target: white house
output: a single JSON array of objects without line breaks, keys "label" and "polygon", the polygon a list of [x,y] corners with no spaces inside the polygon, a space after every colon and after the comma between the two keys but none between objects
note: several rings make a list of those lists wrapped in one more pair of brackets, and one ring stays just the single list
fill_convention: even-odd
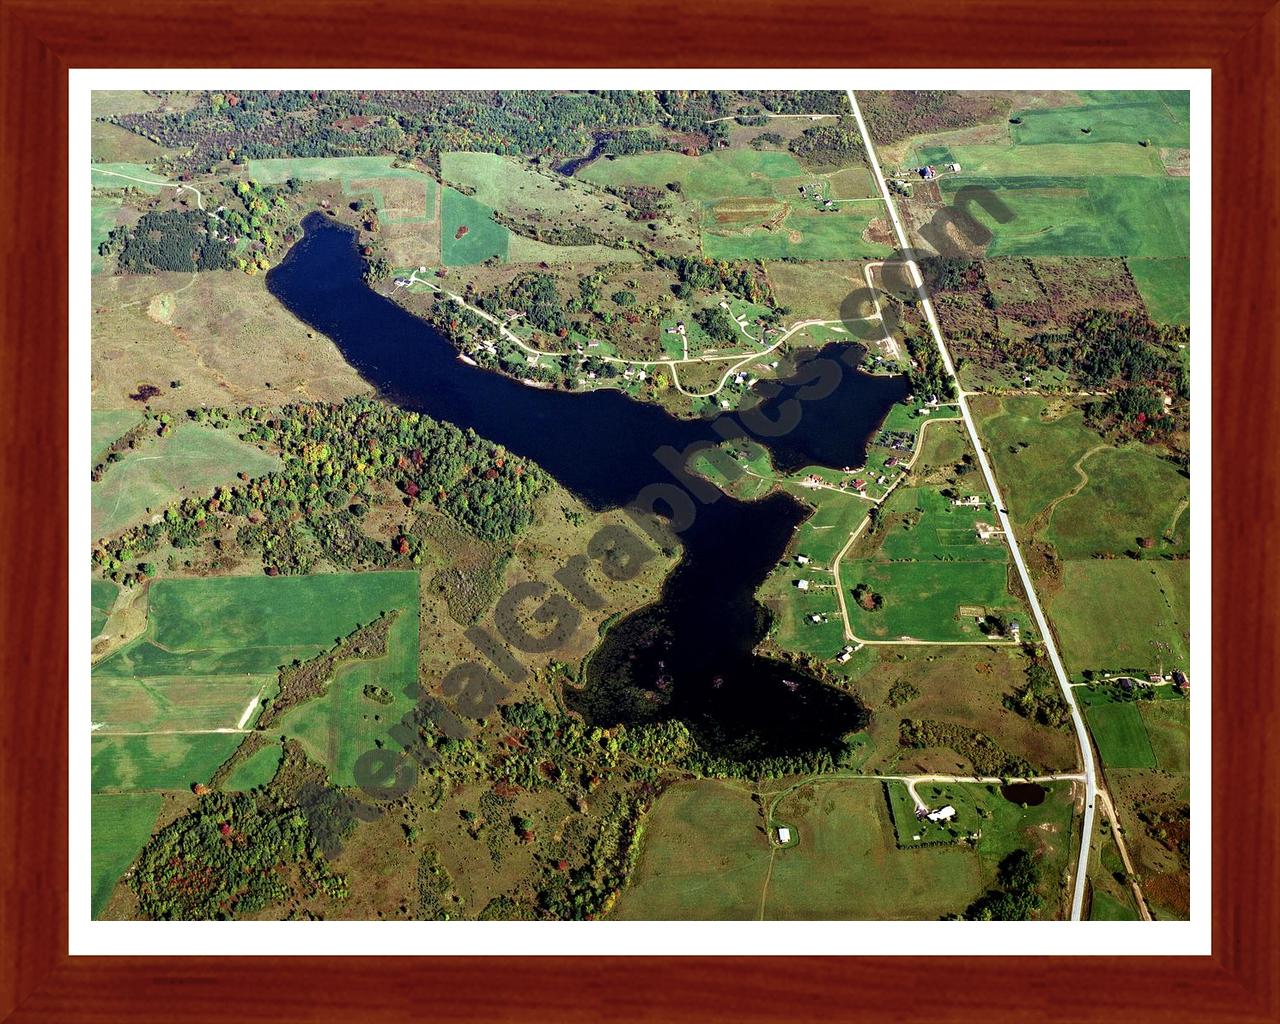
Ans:
[{"label": "white house", "polygon": [[791,833],[789,828],[785,827],[779,827],[777,834],[779,843],[785,845],[791,841]]},{"label": "white house", "polygon": [[930,812],[927,816],[928,820],[936,822],[947,821],[955,817],[956,813],[956,809],[951,805],[947,805],[937,810]]},{"label": "white house", "polygon": [[809,581],[804,579],[799,579],[795,581],[796,588],[803,591],[809,589]]}]

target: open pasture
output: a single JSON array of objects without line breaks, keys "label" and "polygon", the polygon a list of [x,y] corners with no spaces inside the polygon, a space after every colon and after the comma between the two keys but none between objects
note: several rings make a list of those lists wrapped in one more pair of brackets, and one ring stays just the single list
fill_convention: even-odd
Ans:
[{"label": "open pasture", "polygon": [[[986,613],[1019,618],[1019,603],[1007,590],[1007,570],[1003,561],[926,562],[886,562],[848,558],[841,564],[840,579],[846,590],[846,602],[854,635],[864,639],[885,640],[906,637],[918,640],[982,642],[985,638],[977,626],[976,615],[961,613],[961,609],[981,609]],[[848,591],[863,582],[883,597],[883,608],[868,612],[848,596]]]},{"label": "open pasture", "polygon": [[1186,698],[1180,698],[1165,700],[1143,701],[1138,704],[1139,710],[1155,760],[1157,768],[1165,772],[1187,774],[1190,768],[1190,706]]},{"label": "open pasture", "polygon": [[757,196],[787,198],[796,193],[800,184],[813,182],[820,177],[805,171],[789,152],[756,151],[748,149],[715,150],[695,157],[669,151],[652,152],[598,160],[579,171],[581,178],[602,185],[640,185],[664,188],[669,182],[679,182],[685,195],[694,201],[709,202],[734,197]]},{"label": "open pasture", "polygon": [[911,162],[913,166],[928,164],[941,167],[954,162],[962,166],[960,175],[941,179],[959,185],[972,176],[1015,177],[1044,175],[1085,177],[1115,175],[1164,176],[1165,170],[1156,147],[1142,147],[1134,143],[1113,142],[1082,146],[1071,143],[1049,143],[1032,146],[1000,144],[968,145],[922,145],[917,149]]},{"label": "open pasture", "polygon": [[94,579],[91,583],[91,627],[93,636],[99,635],[106,624],[111,609],[119,593],[119,587],[112,580]]},{"label": "open pasture", "polygon": [[1133,91],[1085,91],[1078,94],[1085,103],[1077,106],[1043,108],[1017,111],[1015,115],[1022,123],[1011,126],[1012,137],[1019,146],[1064,143],[1092,148],[1101,144],[1151,142],[1152,146],[1185,147],[1189,145],[1190,133],[1189,93],[1182,91]]},{"label": "open pasture", "polygon": [[1099,554],[1120,554],[1137,549],[1141,537],[1155,540],[1158,553],[1187,553],[1190,538],[1185,528],[1170,541],[1163,540],[1189,499],[1189,480],[1173,464],[1140,448],[1103,448],[1079,463],[1088,480],[1067,478],[1072,490],[1054,507],[1044,533],[1064,558],[1089,558]]},{"label": "open pasture", "polygon": [[1048,600],[1048,610],[1062,642],[1064,658],[1072,674],[1085,669],[1151,671],[1161,659],[1165,669],[1188,666],[1190,619],[1190,560],[1135,560],[1124,558],[1076,560],[1063,563],[1062,589]]},{"label": "open pasture", "polygon": [[1190,310],[1190,262],[1188,257],[1171,257],[1167,258],[1132,258],[1127,261],[1128,268],[1141,293],[1149,317],[1155,322],[1165,324],[1189,324]]},{"label": "open pasture", "polygon": [[1156,759],[1138,708],[1135,702],[1120,702],[1093,705],[1085,709],[1085,716],[1104,765],[1110,768],[1127,769],[1156,767]]},{"label": "open pasture", "polygon": [[240,440],[232,430],[221,430],[192,422],[180,422],[167,437],[147,440],[136,450],[125,453],[119,462],[109,467],[102,478],[91,485],[91,518],[94,537],[110,536],[137,522],[149,510],[159,512],[178,498],[191,493],[210,494],[215,486],[234,484],[238,472],[246,472],[252,477],[261,476],[279,467],[279,460]]},{"label": "open pasture", "polygon": [[441,242],[442,260],[446,266],[461,266],[481,263],[490,258],[507,260],[510,231],[493,219],[493,209],[473,198],[446,187],[443,193],[441,208]]},{"label": "open pasture", "polygon": [[91,914],[96,918],[105,906],[119,878],[134,860],[151,835],[163,800],[157,793],[132,793],[128,794],[93,794],[91,802]]},{"label": "open pasture", "polygon": [[780,221],[777,213],[744,225],[717,222],[714,212],[720,205],[709,207],[703,218],[702,247],[705,255],[723,260],[776,260],[786,258],[805,260],[843,260],[887,256],[893,251],[888,244],[872,240],[868,235],[871,222],[879,216],[879,208],[873,204],[850,204],[831,210],[816,209],[810,204],[788,199],[780,205],[789,211]]},{"label": "open pasture", "polygon": [[1148,257],[1184,257],[1189,255],[1189,179],[1146,176],[963,176],[941,178],[940,185],[944,203],[951,204],[960,188],[975,185],[990,189],[1013,216],[1002,224],[976,204],[970,212],[994,235],[986,249],[986,256],[1032,255]]},{"label": "open pasture", "polygon": [[[401,610],[390,633],[387,657],[340,664],[325,697],[301,704],[276,725],[285,735],[295,731],[316,757],[348,781],[355,756],[373,746],[372,733],[384,734],[391,714],[403,714],[404,692],[416,678],[418,643],[418,575],[411,571],[270,578],[265,576],[159,580],[152,583],[146,633],[95,667],[93,690],[95,788],[179,788],[206,779],[240,742],[240,732],[206,732],[202,730],[252,728],[259,696],[272,696],[278,667],[328,651],[341,638],[387,611]],[[364,695],[365,685],[377,685],[395,694],[398,704],[380,705]]]}]

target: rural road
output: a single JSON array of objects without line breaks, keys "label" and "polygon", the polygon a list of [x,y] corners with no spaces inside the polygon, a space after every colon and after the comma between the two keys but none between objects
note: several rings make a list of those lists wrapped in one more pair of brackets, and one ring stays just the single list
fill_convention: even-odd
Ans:
[{"label": "rural road", "polygon": [[[1091,742],[1082,714],[1061,659],[1046,616],[1038,599],[995,478],[947,347],[931,300],[925,288],[918,266],[910,259],[909,264],[920,305],[948,375],[956,386],[958,407],[993,501],[1024,591],[1063,696],[1070,710],[1084,769],[1085,793],[1080,849],[1072,896],[1071,921],[1079,921],[1082,916],[1096,803],[1098,798],[1098,781]],[[880,165],[873,142],[854,92],[851,88],[847,95],[864,144],[869,164],[886,206],[900,251],[905,255],[911,252],[910,242]]]}]

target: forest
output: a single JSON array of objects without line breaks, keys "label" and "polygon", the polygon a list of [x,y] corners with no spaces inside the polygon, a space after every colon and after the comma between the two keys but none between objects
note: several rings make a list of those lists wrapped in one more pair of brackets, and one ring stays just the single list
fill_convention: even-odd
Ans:
[{"label": "forest", "polygon": [[99,248],[99,254],[105,256],[118,250],[118,267],[123,273],[146,274],[162,271],[194,272],[200,270],[226,269],[232,266],[231,245],[226,239],[217,237],[209,229],[209,215],[198,211],[167,210],[144,213],[132,230],[122,227],[113,229]]}]

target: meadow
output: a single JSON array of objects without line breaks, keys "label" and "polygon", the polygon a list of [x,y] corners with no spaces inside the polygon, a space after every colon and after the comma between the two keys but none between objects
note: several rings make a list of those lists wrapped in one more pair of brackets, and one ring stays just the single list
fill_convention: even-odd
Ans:
[{"label": "meadow", "polygon": [[[1079,94],[1085,102],[1080,106],[1042,108],[1016,111],[1020,123],[1011,127],[1013,140],[1021,146],[1067,142],[1085,147],[1111,143],[1135,143],[1148,139],[1154,146],[1183,147],[1189,146],[1190,132],[1189,94],[1184,91],[1135,91],[1086,91]],[[1090,129],[1087,134],[1081,130],[1086,127]]]},{"label": "meadow", "polygon": [[1110,769],[1156,768],[1156,759],[1136,702],[1116,702],[1093,705],[1085,709],[1085,716],[1103,764]]},{"label": "meadow", "polygon": [[1150,670],[1162,655],[1165,669],[1188,666],[1190,618],[1190,560],[1135,560],[1124,558],[1068,561],[1063,566],[1061,590],[1048,599],[1048,609],[1060,637],[1068,669],[1074,673],[1085,669]]},{"label": "meadow", "polygon": [[944,202],[951,205],[960,187],[980,186],[990,190],[1011,210],[1012,218],[1001,224],[979,206],[969,211],[994,235],[986,247],[986,256],[1036,255],[1146,257],[1185,257],[1189,255],[1189,179],[1148,176],[983,176],[966,174],[939,179]]},{"label": "meadow", "polygon": [[102,579],[93,579],[91,583],[91,620],[92,636],[98,636],[105,626],[111,609],[119,593],[119,587],[113,581]]},{"label": "meadow", "polygon": [[445,187],[441,204],[441,241],[442,261],[447,266],[463,266],[481,263],[490,258],[496,258],[503,261],[507,258],[510,233],[508,229],[494,220],[492,208],[467,195]]},{"label": "meadow", "polygon": [[[1051,511],[1044,533],[1064,558],[1089,558],[1099,554],[1119,554],[1137,549],[1139,538],[1151,538],[1157,542],[1156,550],[1163,554],[1185,554],[1190,546],[1186,519],[1179,514],[1189,500],[1190,482],[1173,464],[1141,448],[1103,448],[1080,463],[1088,482],[1078,481],[1079,490],[1072,489]],[[1176,520],[1183,528],[1166,541],[1165,534],[1173,528]]]},{"label": "meadow", "polygon": [[1190,319],[1190,260],[1185,257],[1163,258],[1132,258],[1127,261],[1128,268],[1143,297],[1149,317],[1157,323],[1189,325]]},{"label": "meadow", "polygon": [[257,478],[280,467],[279,460],[240,440],[232,430],[221,430],[192,422],[181,422],[175,425],[167,437],[146,439],[138,449],[124,453],[120,461],[109,467],[101,479],[91,485],[91,518],[94,537],[111,536],[136,522],[149,510],[159,512],[192,489],[207,493],[215,486],[233,484],[239,471]]},{"label": "meadow", "polygon": [[1082,146],[1073,141],[1026,145],[991,144],[977,145],[921,145],[910,162],[914,165],[932,164],[939,167],[954,162],[962,166],[960,177],[942,179],[960,184],[971,176],[1016,177],[1048,175],[1086,177],[1116,175],[1164,176],[1165,170],[1156,148],[1138,146],[1135,142],[1111,142]]},{"label": "meadow", "polygon": [[993,882],[998,861],[1014,848],[1030,847],[1042,863],[1049,897],[1071,846],[1071,803],[1066,785],[1055,788],[1043,805],[1023,810],[980,786],[942,786],[925,798],[953,802],[967,816],[965,826],[983,831],[977,849],[955,845],[899,849],[883,783],[871,778],[828,778],[802,784],[776,795],[769,827],[789,826],[797,841],[783,850],[773,845],[762,813],[744,786],[709,780],[678,784],[664,793],[645,822],[641,855],[632,881],[622,895],[612,917],[617,919],[770,920],[819,920],[936,919],[946,914],[960,913]]},{"label": "meadow", "polygon": [[153,793],[94,794],[91,801],[91,910],[93,917],[97,918],[109,899],[118,879],[134,860],[152,834],[162,802],[161,795]]},{"label": "meadow", "polygon": [[1140,702],[1139,709],[1143,723],[1158,769],[1165,772],[1187,774],[1190,767],[1190,704],[1185,698],[1165,700],[1147,701]]},{"label": "meadow", "polygon": [[[944,642],[963,641],[982,642],[986,639],[978,627],[977,614],[998,614],[1017,619],[1021,613],[1020,605],[1007,589],[1007,570],[1004,562],[986,561],[952,562],[881,562],[862,559],[842,561],[840,577],[847,589],[864,583],[883,596],[883,608],[869,612],[845,595],[853,634],[863,639],[882,640],[903,638]],[[961,609],[974,609],[976,614],[962,613]]]},{"label": "meadow", "polygon": [[[351,763],[412,701],[403,693],[416,677],[418,642],[418,575],[411,571],[270,578],[265,576],[159,580],[152,583],[146,633],[95,666],[93,692],[95,789],[173,789],[204,780],[233,751],[256,718],[251,712],[261,697],[272,697],[278,667],[328,651],[341,638],[388,610],[401,610],[389,635],[390,653],[381,659],[340,664],[325,696],[302,704],[285,715],[274,731],[298,736],[314,756],[349,784]],[[396,697],[392,705],[377,704],[363,695],[365,685],[381,686]]]}]

